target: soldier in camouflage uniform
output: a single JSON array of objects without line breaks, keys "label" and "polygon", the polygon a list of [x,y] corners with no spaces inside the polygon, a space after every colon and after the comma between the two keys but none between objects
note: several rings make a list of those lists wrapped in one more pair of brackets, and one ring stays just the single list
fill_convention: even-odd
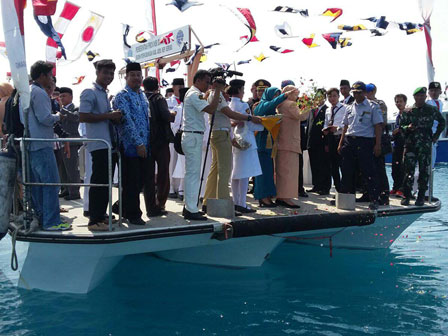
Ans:
[{"label": "soldier in camouflage uniform", "polygon": [[[409,205],[414,178],[415,166],[417,161],[419,163],[418,196],[415,205],[422,206],[425,200],[425,194],[428,184],[432,145],[439,137],[445,126],[445,121],[441,113],[434,107],[425,102],[427,89],[424,87],[419,87],[414,92],[415,105],[409,110],[405,110],[402,115],[401,119],[400,128],[405,139],[404,162],[404,175],[403,190],[405,198],[401,202],[402,205]],[[432,127],[435,120],[438,120],[438,126],[434,135],[432,131]]]}]

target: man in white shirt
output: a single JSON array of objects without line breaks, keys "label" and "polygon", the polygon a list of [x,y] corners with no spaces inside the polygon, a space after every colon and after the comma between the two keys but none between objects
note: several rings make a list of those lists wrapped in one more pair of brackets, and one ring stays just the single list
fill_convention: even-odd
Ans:
[{"label": "man in white shirt", "polygon": [[334,185],[337,191],[340,191],[340,178],[341,157],[337,150],[342,132],[344,128],[343,122],[346,110],[345,105],[340,102],[339,101],[340,94],[338,88],[330,88],[327,92],[328,101],[331,106],[325,113],[325,119],[323,133],[325,137],[326,145],[325,149],[329,154],[332,176]]},{"label": "man in white shirt", "polygon": [[[441,86],[439,82],[430,82],[428,92],[430,99],[428,99],[426,103],[433,106],[437,107],[438,111],[442,113],[443,111],[443,103],[439,98],[440,95],[442,91],[441,90]],[[432,158],[431,162],[433,168],[434,166],[436,161],[437,151],[437,143],[434,143],[432,149]],[[434,124],[432,129],[433,133],[435,133],[437,128],[438,122],[434,120]]]},{"label": "man in white shirt", "polygon": [[188,91],[185,96],[184,103],[182,145],[182,149],[185,155],[185,190],[183,215],[185,219],[196,220],[203,220],[207,218],[200,212],[197,205],[201,170],[202,146],[205,128],[205,123],[203,113],[213,114],[218,106],[221,91],[225,88],[222,84],[215,83],[214,88],[218,95],[214,95],[211,103],[208,103],[204,94],[208,89],[211,83],[211,75],[208,71],[200,70],[196,72],[193,81],[193,85]]}]

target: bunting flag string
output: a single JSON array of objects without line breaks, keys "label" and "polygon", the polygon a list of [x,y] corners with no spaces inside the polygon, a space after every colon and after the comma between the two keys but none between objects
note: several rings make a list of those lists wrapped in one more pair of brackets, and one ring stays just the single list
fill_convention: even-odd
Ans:
[{"label": "bunting flag string", "polygon": [[284,13],[288,13],[299,14],[304,17],[308,17],[309,15],[308,10],[306,9],[295,9],[291,7],[285,6],[276,6],[273,11],[278,12]]},{"label": "bunting flag string", "polygon": [[165,4],[168,5],[172,5],[176,7],[179,11],[183,12],[193,6],[199,6],[204,4],[200,3],[199,3],[195,1],[181,0],[173,0],[172,2]]},{"label": "bunting flag string", "polygon": [[294,52],[294,50],[278,47],[274,46],[270,46],[270,49],[275,51],[276,52],[283,54]]},{"label": "bunting flag string", "polygon": [[306,38],[303,38],[302,41],[308,48],[312,48],[320,46],[313,42],[315,41],[314,40],[315,34],[311,34],[310,37]]},{"label": "bunting flag string", "polygon": [[343,10],[340,8],[328,8],[320,15],[324,16],[328,16],[333,17],[333,20],[329,22],[333,22],[343,14]]}]

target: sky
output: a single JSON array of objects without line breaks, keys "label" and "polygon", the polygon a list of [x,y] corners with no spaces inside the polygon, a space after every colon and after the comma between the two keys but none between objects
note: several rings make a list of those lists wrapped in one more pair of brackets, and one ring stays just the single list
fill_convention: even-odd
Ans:
[{"label": "sky", "polygon": [[[422,23],[418,0],[378,0],[374,1],[334,0],[300,0],[267,1],[255,0],[196,0],[204,5],[192,7],[182,13],[173,6],[167,4],[168,0],[155,0],[158,34],[186,25],[191,25],[203,44],[207,45],[217,42],[221,44],[209,50],[207,61],[199,66],[205,69],[216,67],[215,62],[236,64],[240,60],[253,59],[250,64],[237,66],[236,70],[244,73],[243,78],[246,82],[246,100],[249,96],[251,83],[260,78],[267,79],[274,86],[279,86],[283,79],[292,79],[299,86],[303,82],[302,92],[307,90],[306,86],[313,82],[320,87],[338,87],[341,79],[347,79],[352,83],[359,80],[378,86],[377,98],[385,100],[389,108],[389,120],[396,109],[392,100],[396,93],[405,93],[412,103],[412,91],[419,86],[427,86],[425,37],[422,32],[411,35],[392,27],[384,37],[371,37],[368,31],[345,33],[350,38],[353,46],[335,50],[322,38],[320,34],[340,31],[336,27],[341,24],[351,25],[362,24],[369,28],[373,24],[361,19],[369,17],[386,16],[387,20],[399,22],[408,21]],[[111,0],[72,0],[82,8],[62,39],[69,57],[89,10],[103,15],[105,19],[95,39],[88,49],[100,54],[99,58],[113,58],[119,69],[126,64],[123,60],[122,23],[129,24],[137,29],[146,27],[148,23],[145,14],[145,0],[129,0],[125,1]],[[434,11],[431,19],[433,43],[433,58],[436,70],[435,79],[444,85],[448,77],[448,40],[445,21],[448,15],[448,0],[434,0]],[[74,89],[75,103],[79,100],[79,93],[96,79],[93,66],[84,55],[76,62],[57,65],[58,86],[70,86]],[[25,38],[28,68],[37,60],[45,58],[46,37],[41,33],[32,16],[32,8],[30,0],[25,13]],[[236,52],[243,44],[239,37],[248,34],[248,30],[243,24],[228,8],[245,7],[250,9],[255,20],[259,42],[253,42]],[[282,39],[275,34],[274,26],[287,22],[300,38]],[[305,18],[297,14],[277,13],[271,10],[280,5],[309,10],[310,18]],[[331,23],[332,18],[318,15],[330,7],[343,8],[343,15]],[[317,35],[315,41],[320,47],[308,49],[300,40],[313,33]],[[161,74],[170,84],[174,77],[183,77],[186,66],[182,65],[175,73]],[[117,75],[110,87],[111,94],[118,92],[126,82]],[[0,81],[4,80],[9,67],[7,60],[0,57]],[[279,54],[269,49],[271,45],[295,50],[288,54]],[[66,1],[59,0],[57,11],[53,18],[55,22]],[[70,85],[80,76],[87,76],[82,84],[75,86]],[[263,52],[268,58],[261,63],[253,58]],[[0,41],[3,40],[3,28],[0,24]]]}]

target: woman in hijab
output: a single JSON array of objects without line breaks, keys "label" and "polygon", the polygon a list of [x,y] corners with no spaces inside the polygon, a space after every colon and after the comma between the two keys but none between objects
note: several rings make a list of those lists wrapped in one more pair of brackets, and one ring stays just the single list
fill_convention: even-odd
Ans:
[{"label": "woman in hijab", "polygon": [[[273,161],[271,157],[272,152],[272,148],[267,148],[266,143],[269,137],[270,143],[273,143],[270,133],[266,129],[256,134],[256,141],[259,159],[262,170],[262,175],[256,176],[255,179],[255,185],[254,196],[259,202],[260,207],[276,207],[271,198],[276,197],[276,188],[274,182],[274,170]],[[265,90],[261,99],[254,111],[254,115],[262,117],[265,116],[275,115],[277,106],[283,102],[293,91],[286,91],[282,94],[278,88],[270,87]]]},{"label": "woman in hijab", "polygon": [[299,90],[293,86],[288,85],[282,91],[294,90],[287,99],[279,105],[277,111],[283,116],[278,136],[278,141],[277,154],[275,158],[276,168],[276,179],[277,195],[276,204],[290,208],[297,208],[301,207],[294,203],[293,199],[298,197],[299,165],[299,155],[301,152],[301,121],[307,120],[310,110],[300,110],[296,102],[299,94]]}]

